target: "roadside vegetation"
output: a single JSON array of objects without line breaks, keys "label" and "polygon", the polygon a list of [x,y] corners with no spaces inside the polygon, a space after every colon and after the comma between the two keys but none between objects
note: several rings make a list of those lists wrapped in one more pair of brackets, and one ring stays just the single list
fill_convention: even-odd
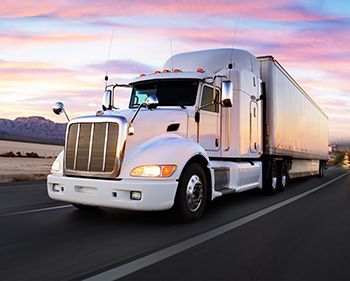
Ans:
[{"label": "roadside vegetation", "polygon": [[22,152],[18,151],[15,153],[12,151],[8,151],[10,152],[7,152],[0,154],[0,157],[11,157],[11,158],[15,157],[19,157],[36,158],[52,158],[52,156],[48,157],[39,156],[38,153],[34,152],[27,152],[22,154]]}]

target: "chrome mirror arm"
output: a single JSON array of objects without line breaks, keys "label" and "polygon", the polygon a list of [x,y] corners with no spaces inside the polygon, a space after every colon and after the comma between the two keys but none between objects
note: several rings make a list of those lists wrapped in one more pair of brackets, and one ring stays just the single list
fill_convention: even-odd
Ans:
[{"label": "chrome mirror arm", "polygon": [[158,103],[158,98],[154,95],[152,95],[147,98],[144,103],[140,104],[135,113],[133,117],[130,122],[130,124],[128,128],[128,135],[132,135],[134,134],[134,130],[133,123],[140,110],[143,106],[145,106],[150,110],[154,110],[157,108],[159,101]]}]

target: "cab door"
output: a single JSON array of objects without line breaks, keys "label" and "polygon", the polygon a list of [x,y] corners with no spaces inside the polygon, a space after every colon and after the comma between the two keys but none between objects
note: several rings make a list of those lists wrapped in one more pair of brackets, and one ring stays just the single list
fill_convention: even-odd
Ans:
[{"label": "cab door", "polygon": [[212,86],[204,84],[202,88],[202,92],[200,104],[201,109],[200,111],[199,134],[199,142],[205,150],[212,151],[219,151],[221,142],[220,137],[220,119],[219,112],[220,108],[218,103],[211,104],[214,100],[219,101],[219,91],[217,88],[214,93]]}]

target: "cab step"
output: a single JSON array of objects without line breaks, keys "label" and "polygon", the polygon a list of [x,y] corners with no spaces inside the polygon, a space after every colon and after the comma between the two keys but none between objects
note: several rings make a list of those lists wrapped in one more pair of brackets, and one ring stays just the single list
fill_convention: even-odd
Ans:
[{"label": "cab step", "polygon": [[221,194],[223,195],[231,193],[234,193],[235,191],[235,190],[228,188],[216,188],[215,186],[215,191],[223,193]]}]

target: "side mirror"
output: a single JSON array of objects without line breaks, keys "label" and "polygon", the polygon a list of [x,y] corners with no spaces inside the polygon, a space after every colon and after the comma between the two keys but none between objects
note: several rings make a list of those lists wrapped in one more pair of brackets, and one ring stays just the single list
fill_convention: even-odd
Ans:
[{"label": "side mirror", "polygon": [[105,90],[104,93],[103,97],[102,106],[103,110],[107,110],[107,109],[109,110],[113,108],[113,94],[111,90]]},{"label": "side mirror", "polygon": [[53,109],[52,107],[54,113],[57,115],[59,115],[63,113],[64,109],[64,104],[61,102],[57,102],[53,105]]},{"label": "side mirror", "polygon": [[64,113],[68,121],[70,121],[70,120],[64,108],[64,104],[61,102],[56,102],[53,106],[53,111],[56,115],[60,115],[60,114]]},{"label": "side mirror", "polygon": [[222,106],[225,107],[232,107],[233,103],[233,82],[231,81],[223,81],[222,84]]},{"label": "side mirror", "polygon": [[159,103],[158,98],[154,95],[152,95],[148,97],[145,101],[145,103],[148,109],[151,110],[155,110],[157,107]]}]

